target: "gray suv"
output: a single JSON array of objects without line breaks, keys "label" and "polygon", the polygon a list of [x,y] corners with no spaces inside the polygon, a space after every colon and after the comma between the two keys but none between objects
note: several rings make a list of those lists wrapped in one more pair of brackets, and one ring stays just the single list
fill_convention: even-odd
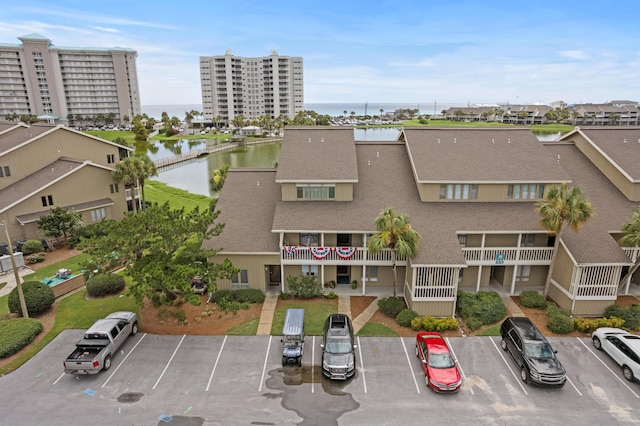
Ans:
[{"label": "gray suv", "polygon": [[323,339],[321,345],[323,349],[322,360],[322,366],[323,374],[331,379],[340,380],[345,380],[351,377],[355,374],[355,363],[356,361],[354,349],[358,348],[355,343],[352,324],[350,319],[347,315],[341,314],[332,314],[326,319],[324,327]]}]

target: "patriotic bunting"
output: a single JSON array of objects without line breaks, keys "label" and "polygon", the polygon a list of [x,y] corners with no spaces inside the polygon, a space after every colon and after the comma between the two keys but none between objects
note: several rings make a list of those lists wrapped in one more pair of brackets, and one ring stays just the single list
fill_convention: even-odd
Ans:
[{"label": "patriotic bunting", "polygon": [[315,259],[319,260],[324,258],[330,253],[331,249],[330,247],[317,247],[311,246],[309,248],[311,252],[311,253]]},{"label": "patriotic bunting", "polygon": [[336,247],[335,250],[336,254],[342,259],[349,259],[353,256],[356,251],[356,247]]}]

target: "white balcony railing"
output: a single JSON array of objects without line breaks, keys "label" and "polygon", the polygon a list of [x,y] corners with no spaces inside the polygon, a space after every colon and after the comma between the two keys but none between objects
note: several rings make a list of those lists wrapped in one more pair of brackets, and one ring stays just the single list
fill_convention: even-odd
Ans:
[{"label": "white balcony railing", "polygon": [[[283,264],[352,264],[391,265],[391,249],[384,249],[380,253],[372,254],[367,248],[357,247],[318,247],[296,246],[285,246],[281,248],[281,260]],[[406,265],[406,258],[397,257],[396,264],[400,266]],[[353,249],[353,254],[348,253]]]},{"label": "white balcony railing", "polygon": [[493,265],[498,264],[513,265],[525,262],[529,264],[539,264],[541,265],[550,264],[553,252],[553,247],[519,247],[515,248],[511,247],[498,248],[494,247],[488,248],[483,248],[467,247],[462,249],[463,254],[469,265]]}]

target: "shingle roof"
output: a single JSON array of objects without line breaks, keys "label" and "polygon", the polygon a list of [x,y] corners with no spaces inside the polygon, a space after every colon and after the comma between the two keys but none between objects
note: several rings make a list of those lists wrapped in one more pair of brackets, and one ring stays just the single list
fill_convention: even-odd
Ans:
[{"label": "shingle roof", "polygon": [[313,132],[309,132],[309,126],[304,127],[287,127],[282,144],[276,177],[276,182],[354,182],[358,179],[353,128],[349,127],[316,126]]},{"label": "shingle roof", "polygon": [[529,129],[495,128],[432,128],[416,127],[405,129],[407,147],[419,182],[555,182],[568,181],[570,178]]},{"label": "shingle roof", "polygon": [[20,125],[18,126],[14,126],[4,133],[0,134],[0,155],[11,149],[28,142],[45,133],[52,130],[55,126],[32,126]]},{"label": "shingle roof", "polygon": [[[622,171],[633,180],[640,181],[640,127],[625,127],[623,128],[619,127],[601,128],[581,128],[576,131],[580,133],[603,153]],[[571,135],[561,138],[563,140],[571,140]]]}]

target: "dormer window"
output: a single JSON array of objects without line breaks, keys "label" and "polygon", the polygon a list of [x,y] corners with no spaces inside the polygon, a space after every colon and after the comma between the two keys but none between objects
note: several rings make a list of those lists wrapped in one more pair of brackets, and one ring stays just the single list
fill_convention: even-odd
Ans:
[{"label": "dormer window", "polygon": [[297,199],[307,199],[311,200],[315,199],[320,200],[331,199],[335,199],[335,185],[328,185],[311,184],[307,185],[296,185],[297,193]]}]

